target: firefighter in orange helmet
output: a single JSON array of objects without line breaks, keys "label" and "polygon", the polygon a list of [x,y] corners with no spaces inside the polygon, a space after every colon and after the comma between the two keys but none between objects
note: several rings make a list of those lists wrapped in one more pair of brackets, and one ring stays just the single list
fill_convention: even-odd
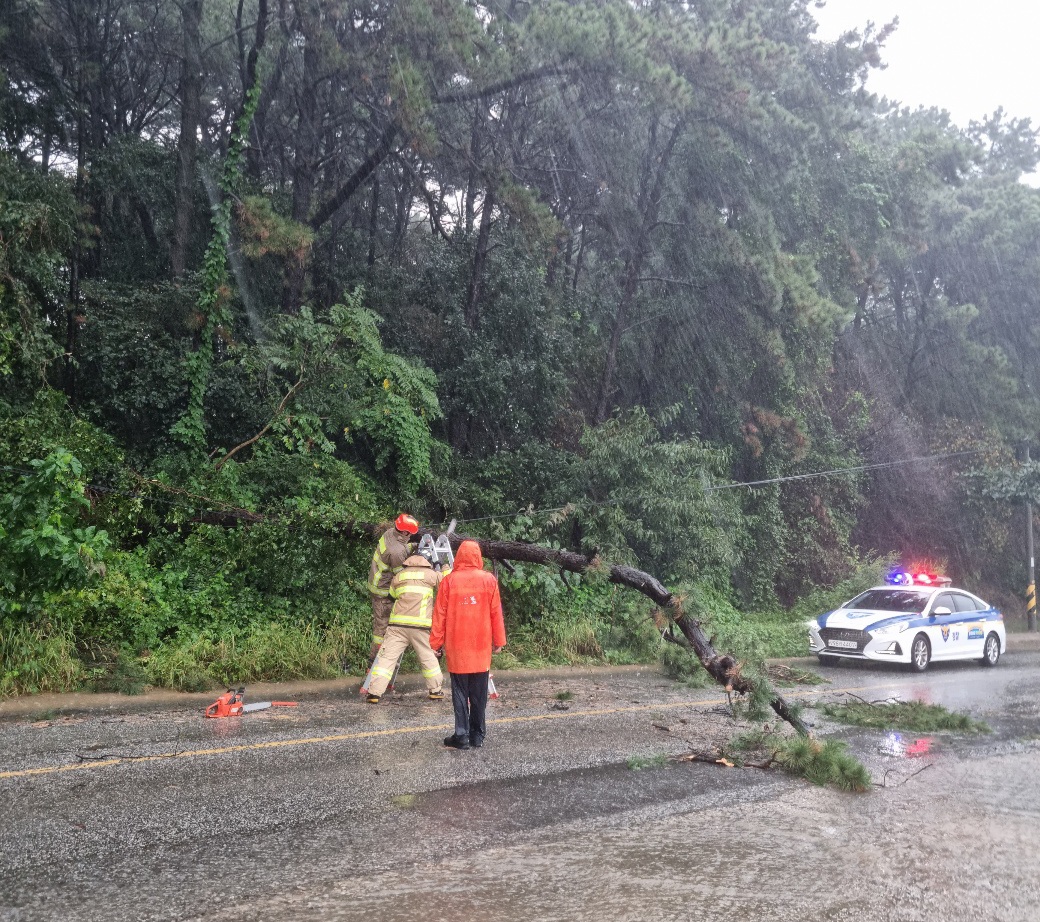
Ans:
[{"label": "firefighter in orange helmet", "polygon": [[451,570],[437,571],[432,564],[432,557],[422,551],[406,558],[404,567],[393,577],[390,588],[390,597],[394,600],[388,627],[371,671],[367,702],[377,704],[392,680],[399,661],[410,645],[416,651],[430,700],[442,700],[442,675],[437,657],[430,646],[430,633],[433,617],[435,592],[443,577],[449,574]]},{"label": "firefighter in orange helmet", "polygon": [[370,658],[374,659],[383,640],[393,606],[393,601],[390,597],[390,586],[394,575],[402,569],[406,560],[412,552],[408,539],[418,533],[419,523],[412,515],[402,513],[397,516],[394,525],[381,536],[372,557],[367,586],[371,597],[373,633]]}]

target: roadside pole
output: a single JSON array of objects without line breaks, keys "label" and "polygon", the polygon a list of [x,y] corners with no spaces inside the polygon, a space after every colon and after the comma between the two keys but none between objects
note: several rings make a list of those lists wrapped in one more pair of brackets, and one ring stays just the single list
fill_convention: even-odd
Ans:
[{"label": "roadside pole", "polygon": [[[1037,629],[1034,544],[1033,525],[1033,513],[1031,501],[1027,499],[1026,504],[1027,532],[1027,550],[1029,561],[1028,587],[1026,595],[1027,613],[1027,630],[1034,633]],[[1029,444],[1025,444],[1025,461],[1027,465],[1031,462]]]}]

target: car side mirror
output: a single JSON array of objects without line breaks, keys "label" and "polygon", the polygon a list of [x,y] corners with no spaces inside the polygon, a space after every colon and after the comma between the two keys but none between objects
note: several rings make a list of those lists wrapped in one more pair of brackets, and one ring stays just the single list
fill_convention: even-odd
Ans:
[{"label": "car side mirror", "polygon": [[936,608],[931,612],[931,616],[946,615],[952,614],[952,610],[945,606],[940,606]]}]

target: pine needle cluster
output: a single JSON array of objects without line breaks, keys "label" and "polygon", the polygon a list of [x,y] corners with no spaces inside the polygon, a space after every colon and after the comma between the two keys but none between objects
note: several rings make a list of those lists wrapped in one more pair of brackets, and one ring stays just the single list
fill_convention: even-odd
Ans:
[{"label": "pine needle cluster", "polygon": [[791,737],[783,736],[774,729],[768,728],[749,732],[731,741],[725,748],[725,755],[738,765],[748,764],[755,756],[764,756],[767,764],[775,764],[788,774],[803,778],[817,785],[832,785],[842,790],[859,793],[870,790],[871,779],[866,767],[848,751],[846,744],[835,740],[822,741],[811,737],[795,736]]},{"label": "pine needle cluster", "polygon": [[842,790],[859,793],[869,790],[871,783],[869,772],[848,750],[844,743],[834,740],[821,741],[813,738],[799,737],[788,738],[775,753],[776,760],[786,772],[801,777],[817,785],[833,785]]},{"label": "pine needle cluster", "polygon": [[948,731],[964,733],[988,733],[991,729],[983,722],[974,720],[965,714],[951,711],[939,704],[928,704],[918,701],[892,701],[875,703],[859,700],[840,703],[825,703],[820,709],[827,717],[851,725],[869,728],[902,730],[922,733]]}]

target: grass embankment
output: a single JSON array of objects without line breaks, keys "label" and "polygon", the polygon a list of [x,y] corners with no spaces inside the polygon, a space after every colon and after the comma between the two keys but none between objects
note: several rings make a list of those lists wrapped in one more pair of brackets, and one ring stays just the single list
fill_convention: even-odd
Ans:
[{"label": "grass embankment", "polygon": [[[80,690],[139,693],[146,685],[192,691],[263,681],[328,678],[344,673],[361,674],[367,665],[371,617],[366,596],[346,591],[321,605],[309,598],[267,610],[259,594],[244,596],[229,592],[191,591],[138,581],[148,592],[113,571],[93,589],[65,596],[55,604],[51,620],[0,631],[0,696]],[[669,675],[692,686],[710,686],[713,681],[690,652],[662,640],[646,598],[613,584],[580,584],[574,591],[561,588],[536,598],[510,587],[502,574],[509,644],[494,660],[493,670],[573,665],[615,665],[660,663]],[[735,655],[749,672],[758,672],[776,684],[805,683],[813,674],[765,674],[764,659],[802,654],[805,648],[804,618],[855,592],[851,583],[805,600],[789,612],[741,613],[722,595],[692,589],[683,597],[686,610],[702,621],[718,649]],[[107,640],[84,640],[83,624],[122,626],[121,618],[141,635],[156,634],[145,649],[112,639],[130,631],[111,629]],[[419,671],[418,662],[410,651],[401,665],[405,674]],[[856,577],[869,584],[872,575]]]},{"label": "grass embankment", "polygon": [[[370,624],[367,610],[358,610],[327,626],[316,622],[258,621],[238,627],[187,628],[145,650],[136,651],[115,643],[83,642],[73,629],[57,624],[23,625],[0,636],[0,698],[24,694],[81,690],[138,693],[146,686],[192,691],[263,681],[330,678],[344,673],[360,674],[366,666]],[[504,652],[494,657],[493,670],[558,666],[618,665],[662,663],[669,674],[695,687],[713,682],[690,652],[662,641],[643,601],[635,597],[633,605],[618,602],[617,611],[563,604],[519,625],[509,623],[509,644]],[[727,621],[727,630],[715,639],[721,650],[730,642],[738,644],[748,662],[789,649],[791,642],[789,627],[776,619],[765,621],[744,616]],[[401,666],[404,675],[419,671],[418,661],[409,650]]]},{"label": "grass embankment", "polygon": [[[344,673],[360,674],[367,664],[369,626],[367,610],[358,610],[329,625],[314,622],[256,621],[242,626],[183,629],[149,649],[136,651],[114,643],[83,642],[73,629],[58,623],[23,625],[0,636],[0,698],[24,694],[81,690],[138,693],[147,685],[189,691],[262,681],[328,678]],[[660,661],[669,674],[696,687],[713,682],[690,652],[662,642],[643,600],[584,608],[567,602],[523,623],[509,625],[509,645],[494,660],[493,670],[558,666],[652,664]],[[793,642],[789,626],[778,620],[732,615],[715,641],[722,650],[731,642],[739,646],[745,659],[757,661],[761,656],[787,654]],[[410,651],[402,662],[402,673],[418,672],[418,662]]]},{"label": "grass embankment", "polygon": [[264,680],[269,681],[332,677],[339,674],[342,643],[334,631],[269,623],[217,636],[207,632],[189,632],[150,651],[135,654],[118,645],[77,641],[69,629],[23,625],[0,636],[0,698],[44,692],[88,691],[139,694],[148,686],[197,691]]}]

